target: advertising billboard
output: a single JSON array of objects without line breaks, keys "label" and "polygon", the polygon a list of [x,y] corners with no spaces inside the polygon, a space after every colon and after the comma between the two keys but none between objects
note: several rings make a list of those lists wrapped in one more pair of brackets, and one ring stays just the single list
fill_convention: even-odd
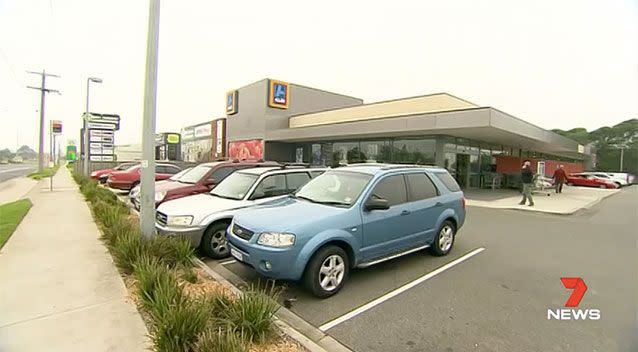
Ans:
[{"label": "advertising billboard", "polygon": [[257,160],[259,159],[263,159],[263,140],[259,139],[255,139],[253,140],[233,141],[228,143],[228,156],[232,159],[237,159],[242,160],[253,159]]}]

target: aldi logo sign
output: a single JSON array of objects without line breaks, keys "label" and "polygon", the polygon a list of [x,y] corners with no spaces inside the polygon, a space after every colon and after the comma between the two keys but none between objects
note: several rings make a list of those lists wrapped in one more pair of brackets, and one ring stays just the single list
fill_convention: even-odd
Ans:
[{"label": "aldi logo sign", "polygon": [[286,82],[274,80],[270,80],[269,84],[268,105],[271,107],[283,109],[288,109],[289,103],[289,84]]},{"label": "aldi logo sign", "polygon": [[231,91],[227,92],[226,97],[226,114],[228,115],[232,115],[237,113],[238,109],[238,90],[233,90],[235,91]]}]

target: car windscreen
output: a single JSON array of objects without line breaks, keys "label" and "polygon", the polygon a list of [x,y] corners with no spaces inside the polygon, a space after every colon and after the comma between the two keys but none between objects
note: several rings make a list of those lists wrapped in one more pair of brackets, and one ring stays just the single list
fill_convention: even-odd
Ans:
[{"label": "car windscreen", "polygon": [[235,172],[227,177],[217,185],[215,187],[210,193],[212,195],[224,198],[240,200],[244,198],[251,187],[259,177],[256,175],[239,172]]},{"label": "car windscreen", "polygon": [[133,166],[136,166],[136,164],[127,163],[116,166],[113,170],[116,171],[120,171],[125,170]]},{"label": "car windscreen", "polygon": [[194,184],[201,180],[211,169],[211,167],[206,165],[198,165],[180,177],[178,181],[180,182]]},{"label": "car windscreen", "polygon": [[350,206],[355,203],[368,183],[371,179],[372,175],[354,172],[332,170],[316,177],[303,186],[299,191],[295,193],[295,197],[307,200],[311,202],[339,206]]},{"label": "car windscreen", "polygon": [[131,166],[128,168],[123,171],[129,172],[134,171],[135,171],[141,166],[137,164],[132,166]]},{"label": "car windscreen", "polygon": [[183,170],[170,177],[169,180],[176,181],[181,180],[179,179],[183,176],[191,170],[192,170],[192,167]]}]

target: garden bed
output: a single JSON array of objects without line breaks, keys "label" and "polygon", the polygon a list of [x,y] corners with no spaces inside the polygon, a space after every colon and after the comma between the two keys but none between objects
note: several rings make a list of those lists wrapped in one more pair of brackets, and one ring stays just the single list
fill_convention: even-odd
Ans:
[{"label": "garden bed", "polygon": [[138,308],[149,331],[149,336],[155,351],[213,352],[218,351],[284,352],[303,351],[302,347],[281,333],[275,324],[275,314],[279,307],[275,300],[276,290],[252,287],[238,294],[223,284],[214,280],[203,270],[193,267],[191,260],[193,252],[188,242],[174,238],[160,237],[145,240],[141,235],[137,218],[130,216],[128,208],[111,192],[98,186],[96,182],[82,176],[73,175],[81,191],[89,202],[95,219],[102,231],[102,239],[109,250],[125,282],[131,300]]}]

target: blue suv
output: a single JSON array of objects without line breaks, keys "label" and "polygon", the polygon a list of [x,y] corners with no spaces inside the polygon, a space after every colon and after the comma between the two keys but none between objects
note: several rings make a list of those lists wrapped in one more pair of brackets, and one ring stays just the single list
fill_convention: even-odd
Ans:
[{"label": "blue suv", "polygon": [[241,262],[250,266],[262,275],[273,279],[303,280],[308,289],[317,297],[324,298],[337,293],[345,283],[352,268],[365,267],[426,248],[434,255],[441,256],[448,254],[453,246],[456,234],[465,221],[465,201],[463,193],[454,179],[445,169],[425,166],[374,164],[360,164],[332,169],[313,179],[292,195],[236,214],[227,232],[231,255]]}]

